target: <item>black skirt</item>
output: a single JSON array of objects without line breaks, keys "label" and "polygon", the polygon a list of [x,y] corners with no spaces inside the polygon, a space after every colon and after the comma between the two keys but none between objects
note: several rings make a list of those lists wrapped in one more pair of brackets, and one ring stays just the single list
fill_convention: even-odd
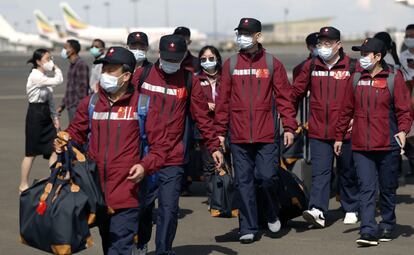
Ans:
[{"label": "black skirt", "polygon": [[53,123],[48,103],[29,103],[29,105],[26,117],[26,124],[25,133],[26,137],[25,142],[26,143],[25,150],[25,156],[33,156],[42,155],[45,159],[49,158],[53,150],[53,142],[56,136],[56,130]]}]

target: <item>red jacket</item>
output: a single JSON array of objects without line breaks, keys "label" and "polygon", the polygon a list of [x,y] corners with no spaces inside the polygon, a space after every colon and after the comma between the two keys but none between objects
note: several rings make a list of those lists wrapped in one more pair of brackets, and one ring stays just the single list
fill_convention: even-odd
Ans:
[{"label": "red jacket", "polygon": [[[327,66],[320,58],[310,59],[304,64],[298,77],[294,80],[293,87],[293,100],[295,106],[305,96],[308,90],[310,90],[310,104],[309,133],[309,137],[312,138],[327,140],[335,140],[335,129],[345,92],[346,86],[350,80],[351,74],[349,70],[351,61],[348,56],[341,54],[340,59],[330,70]],[[355,63],[355,69],[359,69],[359,64]],[[311,71],[312,60],[314,65]],[[310,77],[311,81],[309,82]]]},{"label": "red jacket", "polygon": [[[187,97],[187,91],[185,83],[185,75],[183,67],[176,73],[169,75],[164,73],[159,67],[159,62],[154,64],[141,88],[141,92],[150,96],[153,104],[155,104],[160,113],[160,121],[167,123],[168,135],[172,145],[172,150],[168,154],[165,165],[169,166],[174,165],[182,165],[184,162],[184,145],[183,141],[185,125],[185,120]],[[220,143],[215,131],[212,120],[208,116],[208,107],[206,98],[203,92],[198,79],[193,76],[193,80],[191,95],[190,111],[193,119],[202,136],[206,141],[206,145],[212,153],[220,148]],[[134,73],[133,82],[137,86],[142,70],[141,68]]]},{"label": "red jacket", "polygon": [[[138,92],[133,90],[132,84],[129,91],[119,100],[111,106],[104,91],[99,89],[99,97],[96,103],[92,120],[88,153],[92,160],[96,162],[99,172],[102,188],[105,194],[105,198],[108,206],[114,209],[138,207],[138,185],[126,179],[132,166],[138,163],[142,165],[148,174],[158,169],[164,164],[167,153],[169,149],[165,127],[159,120],[159,114],[156,107],[150,102],[149,110],[146,122],[146,131],[150,148],[149,154],[140,161],[139,140],[139,128],[137,114],[138,96]],[[71,138],[80,144],[84,144],[87,140],[89,121],[88,110],[90,95],[81,101],[77,109],[76,115],[66,131],[70,134]]]},{"label": "red jacket", "polygon": [[302,61],[301,63],[294,67],[293,71],[292,72],[293,81],[295,81],[295,80],[299,75],[303,67],[306,62],[307,61],[313,57],[309,56],[306,60]]},{"label": "red jacket", "polygon": [[352,149],[359,151],[370,151],[400,149],[393,136],[401,131],[408,133],[411,128],[412,121],[410,103],[410,94],[405,84],[402,73],[398,71],[395,76],[394,85],[394,111],[391,107],[391,95],[387,85],[387,78],[389,73],[394,71],[387,68],[372,78],[368,71],[363,71],[355,91],[351,80],[347,85],[346,94],[342,111],[336,127],[336,141],[343,141],[343,135],[346,131],[349,122],[353,117],[352,142]]},{"label": "red jacket", "polygon": [[231,131],[231,139],[232,143],[274,143],[275,135],[275,129],[274,118],[272,108],[272,95],[275,95],[277,110],[281,115],[285,130],[292,131],[296,129],[295,111],[293,106],[290,101],[291,87],[288,80],[285,68],[278,59],[273,58],[274,71],[272,80],[267,68],[265,54],[265,50],[260,46],[259,50],[256,54],[252,55],[242,51],[238,54],[238,58],[233,75],[230,75],[230,60],[227,60],[224,64],[216,101],[216,105],[215,122],[218,135],[225,136],[230,123]]},{"label": "red jacket", "polygon": [[[219,86],[220,74],[217,74],[211,77],[212,76],[209,77],[206,73],[202,71],[203,72],[199,72],[195,77],[199,80],[204,94],[207,98],[207,102],[210,103],[215,103],[215,99],[217,96],[217,91]],[[215,94],[213,99],[213,88],[209,79],[216,79]]]}]

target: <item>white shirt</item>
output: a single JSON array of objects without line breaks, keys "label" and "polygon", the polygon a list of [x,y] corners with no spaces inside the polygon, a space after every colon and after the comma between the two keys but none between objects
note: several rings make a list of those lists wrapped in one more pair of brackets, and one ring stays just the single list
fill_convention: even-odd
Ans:
[{"label": "white shirt", "polygon": [[407,49],[401,53],[400,61],[401,61],[402,68],[401,68],[403,72],[405,80],[407,81],[409,80],[413,80],[414,74],[414,69],[408,67],[407,59],[414,59],[414,54],[413,54]]},{"label": "white shirt", "polygon": [[63,78],[61,70],[59,68],[55,68],[54,75],[53,77],[49,77],[45,74],[38,70],[39,69],[33,68],[28,78],[26,88],[26,92],[28,99],[29,103],[42,103],[49,102],[50,109],[52,114],[56,115],[54,102],[53,97],[53,87],[63,83]]}]

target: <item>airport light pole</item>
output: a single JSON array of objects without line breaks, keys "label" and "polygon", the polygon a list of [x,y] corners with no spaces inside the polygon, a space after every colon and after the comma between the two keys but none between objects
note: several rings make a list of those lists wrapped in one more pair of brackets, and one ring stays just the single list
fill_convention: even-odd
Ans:
[{"label": "airport light pole", "polygon": [[133,2],[134,8],[133,7],[134,14],[134,26],[137,27],[138,27],[138,4],[139,0],[131,0],[132,4]]},{"label": "airport light pole", "polygon": [[106,11],[107,13],[106,12],[107,18],[107,26],[110,27],[110,2],[104,2],[104,6],[106,7]]},{"label": "airport light pole", "polygon": [[89,24],[90,19],[89,21],[89,15],[90,5],[84,5],[83,8],[85,11],[86,16],[86,20]]},{"label": "airport light pole", "polygon": [[289,10],[290,9],[286,8],[284,10],[284,16],[285,32],[285,42],[288,42],[289,40],[289,35],[288,22],[288,18]]}]

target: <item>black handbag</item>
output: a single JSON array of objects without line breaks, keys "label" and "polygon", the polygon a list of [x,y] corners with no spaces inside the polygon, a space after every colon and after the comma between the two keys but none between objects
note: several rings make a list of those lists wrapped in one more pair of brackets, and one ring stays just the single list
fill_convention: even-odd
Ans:
[{"label": "black handbag", "polygon": [[[20,199],[20,229],[21,241],[27,245],[54,254],[71,254],[85,249],[89,247],[93,244],[88,225],[88,219],[90,212],[90,206],[88,202],[88,196],[78,184],[73,180],[72,154],[71,150],[67,150],[58,156],[58,160],[51,168],[51,173],[49,178],[38,181],[28,189],[22,192]],[[68,172],[70,177],[66,178]]]},{"label": "black handbag", "polygon": [[223,168],[217,171],[215,171],[211,178],[212,187],[212,191],[210,199],[210,212],[211,216],[216,217],[225,217],[229,218],[238,216],[238,212],[234,203],[235,192],[235,188],[234,184],[233,179],[230,172],[230,168],[227,163]]}]

